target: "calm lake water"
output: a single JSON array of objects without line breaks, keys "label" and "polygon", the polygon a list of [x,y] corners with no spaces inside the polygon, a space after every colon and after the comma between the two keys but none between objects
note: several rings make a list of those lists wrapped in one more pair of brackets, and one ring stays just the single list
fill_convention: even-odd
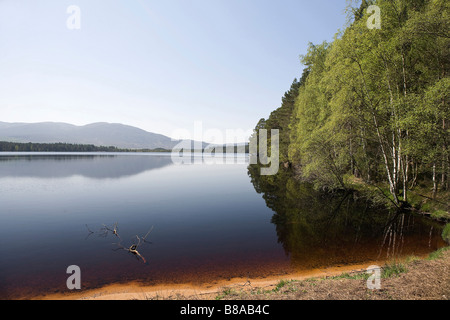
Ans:
[{"label": "calm lake water", "polygon": [[[174,165],[169,154],[1,154],[0,159],[0,299],[18,298],[40,293],[68,292],[66,285],[68,265],[80,266],[82,289],[88,289],[111,283],[135,281],[147,284],[197,282],[243,277],[261,277],[306,269],[335,266],[393,257],[397,255],[424,254],[435,250],[445,245],[440,236],[442,225],[411,215],[395,215],[369,207],[366,200],[345,194],[326,197],[281,175],[269,183],[259,177],[257,170],[249,168],[245,160],[238,164],[214,164]],[[106,224],[111,230],[116,222],[123,247],[128,247],[136,242],[136,236],[142,237],[153,227],[152,232],[138,250],[147,263],[119,247],[119,239],[109,231],[106,235],[102,229]]]}]

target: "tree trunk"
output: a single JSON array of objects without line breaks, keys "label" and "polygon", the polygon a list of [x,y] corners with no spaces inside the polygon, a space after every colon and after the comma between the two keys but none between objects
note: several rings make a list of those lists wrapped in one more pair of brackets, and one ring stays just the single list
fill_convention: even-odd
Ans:
[{"label": "tree trunk", "polygon": [[[441,187],[442,189],[447,190],[446,179],[446,175],[447,167],[446,169],[447,163],[447,159],[446,155],[447,147],[445,139],[444,140],[442,148],[442,168],[441,183]],[[446,129],[446,123],[445,118],[443,118],[442,122],[442,128],[445,135]],[[443,100],[443,104],[445,103]]]},{"label": "tree trunk", "polygon": [[[408,200],[407,195],[409,179],[409,157],[407,154],[404,156],[404,160],[402,161],[402,165],[403,185],[403,199],[406,203]],[[409,133],[407,130],[406,133],[407,139],[409,135]]]},{"label": "tree trunk", "polygon": [[[396,205],[399,204],[397,193],[397,187],[393,178],[390,167],[389,163],[388,154],[387,154],[383,137],[381,133],[376,113],[376,109],[370,96],[366,81],[365,80],[365,76],[360,63],[355,59],[352,60],[357,63],[362,77],[365,94],[369,103],[378,139],[380,147],[383,157],[385,165],[388,180],[390,188],[390,192],[393,197],[393,200]],[[394,170],[395,170],[395,159],[393,154]]]},{"label": "tree trunk", "polygon": [[408,160],[408,156],[405,156],[405,160],[404,160],[402,165],[403,175],[403,201],[406,202],[408,201],[407,193],[408,189],[408,169],[409,165]]},{"label": "tree trunk", "polygon": [[416,185],[418,173],[418,164],[413,159],[412,162],[412,166],[411,164],[412,172],[412,180],[410,188],[414,188]]},{"label": "tree trunk", "polygon": [[433,163],[433,170],[432,174],[433,174],[432,178],[433,184],[433,189],[432,198],[435,199],[437,194],[437,187],[436,170],[436,163]]}]

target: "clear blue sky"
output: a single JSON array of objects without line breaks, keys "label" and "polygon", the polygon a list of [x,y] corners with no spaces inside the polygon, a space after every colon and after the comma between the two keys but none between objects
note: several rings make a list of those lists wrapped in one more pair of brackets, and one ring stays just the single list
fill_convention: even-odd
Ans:
[{"label": "clear blue sky", "polygon": [[[170,136],[177,129],[193,130],[194,121],[203,121],[203,129],[252,129],[260,118],[265,118],[281,104],[281,98],[294,79],[300,76],[303,68],[299,61],[299,55],[305,53],[309,42],[318,43],[332,39],[335,33],[345,25],[345,0],[86,0],[0,0],[0,121],[21,122],[57,121],[82,125],[94,122],[119,122]],[[77,5],[81,10],[81,30],[69,30],[65,23],[70,15],[66,11],[69,5]]]}]

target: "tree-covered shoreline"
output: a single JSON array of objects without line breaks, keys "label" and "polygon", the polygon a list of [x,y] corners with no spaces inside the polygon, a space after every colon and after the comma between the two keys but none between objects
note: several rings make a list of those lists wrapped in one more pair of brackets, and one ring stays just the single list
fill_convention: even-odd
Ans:
[{"label": "tree-covered shoreline", "polygon": [[170,152],[170,150],[160,148],[154,149],[131,149],[119,148],[112,146],[97,146],[90,144],[81,144],[59,143],[23,143],[0,141],[0,152]]},{"label": "tree-covered shoreline", "polygon": [[[119,148],[112,146],[98,146],[90,144],[53,143],[31,143],[33,142],[24,143],[0,141],[0,152],[114,152],[118,153],[129,152],[145,153],[158,152],[172,152],[172,150],[162,148],[148,149]],[[197,150],[195,149],[183,149],[184,152],[203,152],[207,151],[215,154],[216,151],[226,153],[230,152],[235,153],[240,153],[242,149],[245,153],[249,153],[249,145],[246,144],[242,147],[235,144],[233,145],[216,146],[212,151],[207,148]]]},{"label": "tree-covered shoreline", "polygon": [[[285,95],[280,108],[274,111],[267,120],[261,118],[256,129],[280,129],[280,161],[284,167],[291,167],[299,179],[312,183],[318,188],[331,190],[357,188],[362,185],[374,188],[381,192],[397,207],[409,206],[417,201],[416,195],[429,191],[429,197],[448,203],[450,173],[449,143],[450,47],[450,3],[444,0],[389,0],[369,1],[364,0],[359,8],[350,8],[353,13],[353,19],[347,28],[337,34],[331,43],[310,44],[308,51],[300,60],[306,67],[300,81],[295,80],[290,89]],[[371,15],[366,9],[371,5],[378,5],[381,15],[381,29],[370,29],[366,24]]]}]

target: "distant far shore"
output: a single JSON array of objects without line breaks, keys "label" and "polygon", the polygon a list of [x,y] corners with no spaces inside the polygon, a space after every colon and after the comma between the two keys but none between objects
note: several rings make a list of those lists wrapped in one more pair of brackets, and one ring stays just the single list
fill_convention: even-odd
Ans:
[{"label": "distant far shore", "polygon": [[0,141],[0,152],[171,152],[171,150],[162,148],[148,149],[139,149],[123,148],[119,148],[112,146],[96,146],[92,144],[82,144],[60,143],[34,143],[30,142],[28,143],[8,142]]},{"label": "distant far shore", "polygon": [[[162,148],[156,148],[152,149],[148,148],[141,149],[125,148],[120,148],[113,146],[98,146],[91,144],[54,143],[36,143],[30,142],[26,143],[12,142],[0,141],[0,152],[25,152],[29,153],[38,152],[84,152],[82,153],[91,152],[126,153],[160,153],[164,152],[169,153],[173,150]],[[234,144],[234,153],[238,153],[238,146]],[[191,150],[191,152],[203,152],[204,149],[200,150]],[[227,146],[223,146],[223,151],[227,150],[228,152]],[[245,148],[245,153],[248,153],[248,145]]]}]

